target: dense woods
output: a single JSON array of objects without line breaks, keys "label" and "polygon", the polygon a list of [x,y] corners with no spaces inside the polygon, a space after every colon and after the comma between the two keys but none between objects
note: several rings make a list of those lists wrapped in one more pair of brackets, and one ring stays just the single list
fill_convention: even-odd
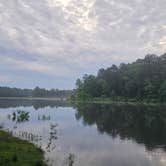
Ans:
[{"label": "dense woods", "polygon": [[70,90],[60,90],[56,89],[46,90],[47,89],[37,87],[33,89],[24,89],[14,88],[4,87],[0,87],[0,97],[50,97],[67,98],[71,95],[72,91]]},{"label": "dense woods", "polygon": [[152,54],[147,55],[144,59],[139,59],[134,62],[130,64],[125,64],[123,63],[118,66],[114,65],[106,69],[99,69],[97,76],[91,75],[84,75],[82,79],[78,79],[76,82],[76,95],[74,96],[78,99],[82,99],[84,100],[90,98],[100,98],[123,99],[128,99],[158,101],[166,101],[166,53],[160,56]]}]

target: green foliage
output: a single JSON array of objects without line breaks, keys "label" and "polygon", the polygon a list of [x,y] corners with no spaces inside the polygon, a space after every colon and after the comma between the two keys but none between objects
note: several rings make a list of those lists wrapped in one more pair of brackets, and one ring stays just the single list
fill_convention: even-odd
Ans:
[{"label": "green foliage", "polygon": [[72,95],[73,91],[71,90],[61,90],[57,89],[45,90],[47,89],[37,87],[33,89],[24,89],[14,88],[4,87],[0,87],[0,97],[47,97],[68,98]]},{"label": "green foliage", "polygon": [[53,97],[57,98],[55,97],[60,98],[69,98],[72,94],[73,93],[72,90],[61,90],[55,89],[47,90],[43,88],[36,87],[32,92],[32,96],[35,97]]},{"label": "green foliage", "polygon": [[148,55],[143,59],[139,59],[134,62],[130,64],[126,64],[122,63],[118,68],[115,64],[106,69],[99,69],[97,76],[91,75],[84,75],[82,79],[78,79],[76,84],[75,99],[85,99],[86,97],[93,98],[97,97],[101,98],[105,97],[106,98],[116,99],[119,97],[127,99],[133,98],[137,100],[158,101],[166,101],[166,54],[159,56],[153,55]]},{"label": "green foliage", "polygon": [[25,97],[33,95],[32,94],[32,90],[30,89],[24,89],[14,88],[4,87],[0,87],[0,97]]},{"label": "green foliage", "polygon": [[152,82],[148,81],[145,81],[145,87],[144,85],[145,94],[148,99],[151,98],[155,98],[156,97],[155,94],[155,87]]},{"label": "green foliage", "polygon": [[[18,111],[12,113],[12,117],[12,121],[16,121],[14,122],[19,123],[29,121],[29,112],[24,111],[20,110],[16,110]],[[8,117],[10,118],[11,116],[9,115]]]},{"label": "green foliage", "polygon": [[44,156],[42,151],[34,146],[33,144],[27,142],[11,136],[11,135],[3,131],[0,131],[0,165],[3,166],[41,166],[45,166],[47,165],[43,162]]},{"label": "green foliage", "polygon": [[166,101],[166,79],[162,84],[159,92],[161,95],[160,96],[162,101]]}]

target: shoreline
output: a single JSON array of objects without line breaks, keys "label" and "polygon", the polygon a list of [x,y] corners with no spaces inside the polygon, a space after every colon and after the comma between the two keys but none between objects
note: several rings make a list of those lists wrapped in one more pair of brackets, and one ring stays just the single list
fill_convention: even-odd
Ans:
[{"label": "shoreline", "polygon": [[69,101],[65,98],[56,98],[42,97],[0,97],[0,99],[3,99],[1,100],[6,99],[16,99],[29,100],[42,100],[55,101]]},{"label": "shoreline", "polygon": [[161,102],[155,101],[155,102],[143,100],[137,101],[136,100],[135,98],[133,102],[132,99],[129,99],[125,101],[123,100],[125,99],[119,100],[114,99],[114,100],[106,98],[106,99],[101,98],[95,99],[91,98],[93,99],[82,100],[80,99],[76,100],[78,99],[72,100],[73,99],[60,98],[38,97],[0,97],[0,100],[6,100],[4,99],[15,100],[31,100],[48,101],[53,101],[69,103],[73,104],[78,103],[84,103],[91,104],[89,103],[96,104],[117,104],[122,105],[126,104],[131,105],[139,105],[160,106],[158,105],[166,106],[166,102]]},{"label": "shoreline", "polygon": [[0,129],[0,150],[1,148],[0,155],[0,165],[5,165],[20,166],[24,165],[29,166],[34,165],[47,166],[44,160],[44,153],[41,149],[37,147],[33,144],[25,140],[15,137],[8,132],[4,130],[3,129]]},{"label": "shoreline", "polygon": [[162,102],[155,102],[139,101],[128,101],[112,100],[107,100],[109,99],[105,100],[101,99],[95,100],[96,99],[92,99],[88,100],[74,100],[70,102],[73,103],[79,103],[77,104],[81,103],[94,104],[110,104],[125,105],[138,105],[153,106],[166,106],[166,102],[160,103]]}]

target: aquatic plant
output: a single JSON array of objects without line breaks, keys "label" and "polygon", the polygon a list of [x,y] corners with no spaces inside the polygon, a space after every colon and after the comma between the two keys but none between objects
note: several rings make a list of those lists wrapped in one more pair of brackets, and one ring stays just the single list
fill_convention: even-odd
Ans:
[{"label": "aquatic plant", "polygon": [[26,122],[24,121],[29,121],[29,116],[30,118],[29,114],[30,113],[22,110],[18,110],[14,112],[13,111],[12,115],[8,115],[8,119],[12,119],[12,121],[15,121],[17,123]]}]

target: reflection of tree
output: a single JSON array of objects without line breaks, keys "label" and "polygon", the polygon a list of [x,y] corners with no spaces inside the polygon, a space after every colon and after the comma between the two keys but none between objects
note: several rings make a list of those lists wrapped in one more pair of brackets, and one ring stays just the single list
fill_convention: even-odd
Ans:
[{"label": "reflection of tree", "polygon": [[4,100],[0,100],[0,108],[4,108],[17,107],[21,106],[28,107],[33,106],[35,110],[36,109],[37,111],[37,109],[47,107],[47,106],[52,107],[52,108],[61,106],[66,107],[64,106],[69,106],[69,103],[64,102],[66,101],[62,101],[48,100],[50,99],[46,100],[38,100],[32,99],[34,100],[26,99],[2,99]]},{"label": "reflection of tree", "polygon": [[48,152],[49,152],[53,151],[56,147],[55,143],[53,142],[58,139],[57,134],[57,129],[56,129],[58,125],[56,124],[50,124],[50,129],[48,143],[46,148]]},{"label": "reflection of tree", "polygon": [[75,158],[74,154],[72,154],[70,153],[67,159],[67,165],[70,166],[74,166],[74,158]]},{"label": "reflection of tree", "polygon": [[44,115],[38,115],[38,120],[41,121],[50,121],[51,120],[51,116],[49,114],[48,116]]},{"label": "reflection of tree", "polygon": [[106,105],[100,105],[90,104],[88,105],[79,105],[77,108],[76,118],[78,121],[81,117],[82,118],[85,125],[89,125],[96,124],[98,129],[101,133],[105,133],[109,134],[113,137],[120,136],[122,140],[123,139],[133,139],[139,143],[143,143],[149,149],[157,148],[158,146],[163,147],[166,151],[166,113],[163,107],[138,106],[124,105],[126,106]]},{"label": "reflection of tree", "polygon": [[66,154],[68,155],[66,156],[63,164],[61,165],[66,166],[74,166],[75,160],[75,155],[72,153],[68,153],[70,154]]}]

